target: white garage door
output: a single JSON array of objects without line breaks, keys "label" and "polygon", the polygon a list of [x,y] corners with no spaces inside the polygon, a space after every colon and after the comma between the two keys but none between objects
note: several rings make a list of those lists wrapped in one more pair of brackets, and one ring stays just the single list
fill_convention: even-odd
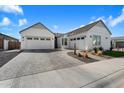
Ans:
[{"label": "white garage door", "polygon": [[54,44],[53,40],[49,39],[50,38],[46,39],[42,38],[43,39],[39,38],[36,38],[30,39],[31,38],[27,39],[26,48],[29,49],[53,49],[53,44]]},{"label": "white garage door", "polygon": [[85,42],[84,37],[80,37],[82,38],[76,38],[70,41],[70,48],[74,49],[72,48],[74,48],[74,44],[76,44],[76,48],[82,50],[86,49],[85,48],[85,45],[84,40]]}]

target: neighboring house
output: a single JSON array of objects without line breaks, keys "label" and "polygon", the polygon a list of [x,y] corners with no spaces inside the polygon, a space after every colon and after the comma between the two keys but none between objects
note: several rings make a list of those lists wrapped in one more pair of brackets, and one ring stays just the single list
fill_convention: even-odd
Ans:
[{"label": "neighboring house", "polygon": [[99,21],[92,23],[80,28],[76,29],[75,30],[65,34],[59,37],[58,37],[57,41],[58,45],[58,47],[70,48],[73,49],[74,47],[75,45],[77,49],[82,50],[89,50],[94,48],[95,47],[104,47],[102,48],[106,50],[110,49],[111,45],[110,43],[111,41],[111,33],[104,23],[102,22],[104,21],[100,20]]},{"label": "neighboring house", "polygon": [[54,33],[52,32],[46,27],[42,24],[41,23],[37,23],[33,25],[21,31],[20,30],[21,38],[21,49],[25,50],[26,49],[54,49],[55,45],[54,43],[55,37]]},{"label": "neighboring house", "polygon": [[124,36],[119,36],[121,37],[112,37],[112,44],[113,48],[124,48]]},{"label": "neighboring house", "polygon": [[104,21],[99,20],[99,21],[92,23],[83,27],[77,29],[68,33],[64,34],[57,33],[57,34],[52,33],[49,29],[42,24],[40,23],[35,24],[30,27],[25,29],[21,31],[20,30],[21,38],[21,49],[46,49],[63,48],[61,47],[73,49],[75,45],[77,47],[75,48],[82,50],[86,50],[93,49],[95,47],[102,47],[106,50],[110,49],[111,43],[110,45],[111,39],[111,33],[104,23],[102,22]]},{"label": "neighboring house", "polygon": [[[15,46],[12,46],[13,42],[14,44],[18,42],[19,42],[19,40],[13,37],[0,33],[0,50],[7,50],[12,48],[10,47],[16,48],[16,44]],[[10,44],[11,44],[11,45],[10,46]]]}]

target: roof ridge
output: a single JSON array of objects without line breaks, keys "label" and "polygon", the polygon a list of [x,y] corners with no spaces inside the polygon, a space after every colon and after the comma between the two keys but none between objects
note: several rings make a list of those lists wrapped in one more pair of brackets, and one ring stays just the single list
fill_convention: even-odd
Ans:
[{"label": "roof ridge", "polygon": [[[94,22],[93,22],[82,27],[80,27],[72,31],[67,33],[68,34],[70,34],[77,31],[78,30],[88,27],[89,27],[89,28],[85,31],[87,31],[97,24],[98,23],[102,21],[103,20],[99,20]],[[92,26],[90,27],[88,26]]]},{"label": "roof ridge", "polygon": [[[103,20],[99,20],[94,22],[93,22],[86,25],[82,27],[76,28],[79,29],[85,27],[89,25],[91,25],[99,22]],[[76,29],[75,28],[75,30],[76,30]]]},{"label": "roof ridge", "polygon": [[20,31],[18,32],[20,33],[27,29],[32,27],[33,26],[38,25],[36,24],[41,24],[41,22],[38,22],[32,25],[27,27]]},{"label": "roof ridge", "polygon": [[38,22],[24,29],[19,32],[20,33],[34,26],[38,24],[40,24],[50,32],[53,34],[55,34],[43,24],[40,22]]}]

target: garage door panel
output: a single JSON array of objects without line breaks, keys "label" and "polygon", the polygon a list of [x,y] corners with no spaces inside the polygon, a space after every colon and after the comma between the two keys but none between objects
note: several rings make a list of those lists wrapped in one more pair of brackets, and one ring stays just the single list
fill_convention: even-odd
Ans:
[{"label": "garage door panel", "polygon": [[120,48],[124,48],[124,42],[116,42],[116,46]]},{"label": "garage door panel", "polygon": [[84,48],[84,40],[78,40],[77,44],[78,48],[79,49],[83,50]]},{"label": "garage door panel", "polygon": [[46,41],[34,40],[30,41],[31,40],[27,41],[27,45],[26,43],[27,47],[26,45],[27,49],[52,49],[53,44],[52,40]]},{"label": "garage door panel", "polygon": [[74,44],[76,44],[76,48],[79,49],[83,50],[85,48],[84,45],[84,40],[79,40],[75,41],[70,41],[70,48],[74,48]]}]

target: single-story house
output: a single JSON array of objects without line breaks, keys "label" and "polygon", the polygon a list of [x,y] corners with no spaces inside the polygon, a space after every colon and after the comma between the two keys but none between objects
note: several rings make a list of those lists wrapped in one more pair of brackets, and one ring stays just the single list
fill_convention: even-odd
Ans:
[{"label": "single-story house", "polygon": [[21,31],[20,30],[21,38],[21,49],[47,49],[62,48],[69,48],[73,49],[75,45],[77,47],[75,48],[82,50],[86,50],[93,49],[95,47],[102,47],[107,50],[110,49],[111,45],[110,43],[111,41],[111,33],[109,29],[107,27],[102,20],[99,20],[99,21],[92,23],[80,28],[74,30],[65,34],[57,34],[57,35],[49,30],[49,29],[42,24],[41,23],[37,23]]},{"label": "single-story house", "polygon": [[55,34],[52,32],[46,27],[41,23],[37,23],[33,25],[21,31],[20,30],[21,38],[21,49],[25,50],[26,49],[54,49],[55,44],[54,43],[55,38]]},{"label": "single-story house", "polygon": [[121,37],[112,37],[112,44],[113,48],[124,48],[124,36],[119,36]]},{"label": "single-story house", "polygon": [[106,50],[110,49],[111,45],[111,33],[109,29],[107,27],[102,20],[99,20],[99,21],[89,24],[83,27],[81,27],[65,34],[57,38],[58,40],[58,47],[70,48],[73,49],[75,45],[77,49],[82,50],[89,50],[94,48],[95,47],[104,47],[102,48]]},{"label": "single-story house", "polygon": [[0,33],[0,50],[5,50],[12,49],[13,46],[13,49],[16,48],[16,45],[12,46],[12,44],[15,44],[19,42],[19,40],[13,37]]}]

